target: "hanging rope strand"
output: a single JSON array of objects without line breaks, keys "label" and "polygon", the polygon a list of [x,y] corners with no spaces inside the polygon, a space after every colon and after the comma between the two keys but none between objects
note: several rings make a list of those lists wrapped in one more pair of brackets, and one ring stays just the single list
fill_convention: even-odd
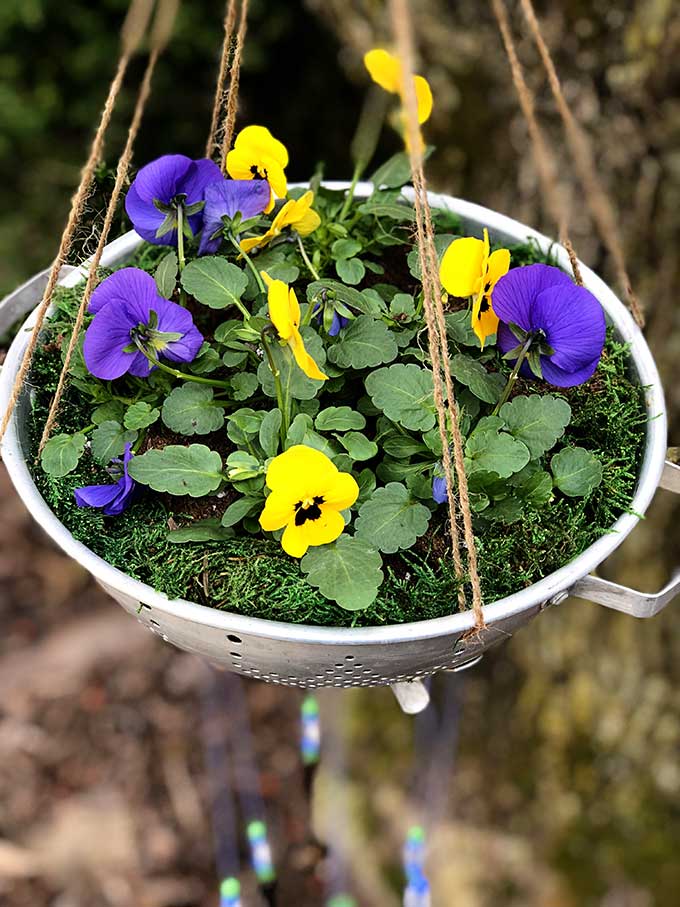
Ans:
[{"label": "hanging rope strand", "polygon": [[[447,410],[444,401],[444,388],[446,389],[449,423],[454,452],[454,462],[468,558],[468,571],[472,589],[472,602],[477,628],[481,629],[485,626],[474,536],[465,470],[463,460],[463,446],[453,385],[448,366],[448,345],[440,289],[437,257],[434,242],[434,233],[423,167],[422,140],[418,123],[417,102],[413,77],[413,47],[412,30],[407,0],[390,0],[390,14],[402,68],[402,91],[407,133],[407,143],[413,180],[417,237],[423,284],[423,295],[429,347],[433,368],[434,392],[443,450],[443,461],[446,477],[449,502],[454,500],[454,486],[446,424]],[[460,563],[459,537],[456,525],[455,510],[450,506],[449,517],[454,563]]]},{"label": "hanging rope strand", "polygon": [[545,69],[554,99],[563,122],[565,134],[575,168],[581,182],[587,203],[603,243],[611,254],[618,279],[626,294],[631,312],[638,326],[644,327],[644,316],[631,284],[626,265],[622,242],[618,230],[616,214],[598,175],[591,146],[587,137],[574,116],[566,99],[549,50],[545,40],[531,0],[520,0],[523,12]]},{"label": "hanging rope strand", "polygon": [[151,51],[139,91],[125,146],[118,162],[114,184],[95,252],[89,265],[88,275],[80,305],[75,320],[56,389],[45,424],[38,453],[42,453],[53,428],[65,387],[69,369],[90,300],[97,281],[98,270],[116,212],[121,193],[126,182],[135,142],[150,93],[152,80],[158,59],[171,35],[179,0],[159,0],[151,38]]},{"label": "hanging rope strand", "polygon": [[52,264],[42,299],[36,311],[36,320],[13,385],[7,407],[0,426],[0,442],[3,439],[23,386],[28,375],[43,324],[62,266],[66,264],[76,230],[81,218],[93,184],[96,167],[101,157],[105,138],[131,57],[136,50],[148,25],[153,0],[133,0],[121,31],[121,44],[122,50],[114,77],[111,83],[98,126],[94,136],[88,158],[81,172],[80,184],[72,198],[70,211],[60,242],[57,254]]},{"label": "hanging rope strand", "polygon": [[536,103],[535,96],[526,81],[512,34],[505,0],[491,0],[492,9],[496,18],[509,62],[512,76],[521,109],[525,118],[532,145],[533,155],[541,186],[542,196],[550,217],[556,222],[560,241],[567,251],[576,283],[583,286],[579,264],[569,235],[567,218],[564,212],[564,204],[557,182],[557,170],[554,158],[548,146],[536,116]]},{"label": "hanging rope strand", "polygon": [[220,164],[222,171],[226,171],[226,158],[231,146],[236,116],[238,108],[241,60],[246,35],[249,0],[242,0],[241,5],[239,25],[230,73],[230,80],[221,147]]},{"label": "hanging rope strand", "polygon": [[233,35],[236,18],[236,0],[228,0],[227,8],[224,21],[224,36],[212,110],[210,132],[206,143],[205,158],[211,158],[219,145],[217,137],[221,112],[227,99],[226,85],[233,40]]}]

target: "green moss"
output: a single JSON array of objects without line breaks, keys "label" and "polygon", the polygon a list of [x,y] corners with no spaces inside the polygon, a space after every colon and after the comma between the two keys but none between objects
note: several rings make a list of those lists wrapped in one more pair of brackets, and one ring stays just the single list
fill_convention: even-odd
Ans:
[{"label": "green moss", "polygon": [[[434,553],[447,550],[443,525],[430,536],[428,551],[404,552],[389,559],[379,599],[363,612],[347,612],[321,596],[304,581],[297,563],[283,554],[278,543],[254,537],[179,545],[167,540],[169,516],[181,522],[182,513],[169,510],[161,500],[150,495],[113,520],[74,505],[73,488],[107,479],[105,472],[86,455],[75,473],[56,481],[37,469],[33,478],[49,506],[74,536],[115,567],[167,594],[250,616],[328,626],[361,626],[393,624],[446,616],[456,610],[457,583],[449,559]],[[490,602],[529,585],[573,559],[606,532],[631,502],[641,459],[646,418],[642,389],[628,380],[628,351],[610,333],[596,378],[585,387],[564,392],[574,413],[568,431],[569,442],[586,446],[602,459],[605,479],[587,500],[556,497],[551,504],[531,512],[515,525],[491,524],[479,528],[477,540],[485,601]],[[60,367],[60,356],[55,344],[47,344],[36,354],[31,381],[37,390],[30,426],[32,445],[36,448]],[[75,387],[69,386],[61,410],[59,430],[75,431],[89,420],[89,406]],[[78,291],[59,290],[56,314],[49,327],[53,340],[70,322],[79,300]],[[524,263],[546,260],[531,243],[513,248],[513,259]],[[151,269],[162,252],[146,245],[134,263]]]}]

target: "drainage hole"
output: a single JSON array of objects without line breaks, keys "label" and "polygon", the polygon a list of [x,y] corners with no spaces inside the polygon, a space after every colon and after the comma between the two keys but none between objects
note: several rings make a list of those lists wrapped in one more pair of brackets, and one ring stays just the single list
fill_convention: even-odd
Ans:
[{"label": "drainage hole", "polygon": [[241,644],[242,643],[242,639],[238,636],[233,634],[229,634],[228,633],[227,638],[230,642],[237,644]]}]

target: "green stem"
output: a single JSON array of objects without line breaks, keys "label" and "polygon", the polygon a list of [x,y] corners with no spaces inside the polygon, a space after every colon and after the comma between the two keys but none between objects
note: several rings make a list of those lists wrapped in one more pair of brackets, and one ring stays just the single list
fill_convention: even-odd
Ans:
[{"label": "green stem", "polygon": [[349,212],[354,196],[356,186],[363,171],[364,165],[362,161],[357,161],[350,186],[347,193],[343,207],[338,217],[338,222],[342,223]]},{"label": "green stem", "polygon": [[[230,242],[239,254],[239,255],[243,257],[252,273],[261,292],[266,295],[266,288],[258,270],[247,253],[242,250],[236,238],[229,232],[227,235]],[[248,319],[250,316],[248,313]]]},{"label": "green stem", "polygon": [[179,269],[180,274],[184,268],[186,263],[184,245],[184,209],[181,203],[177,205],[177,248]]},{"label": "green stem", "polygon": [[281,444],[283,451],[289,427],[289,415],[287,401],[285,401],[280,380],[280,373],[274,361],[266,334],[263,330],[261,336],[264,350],[267,357],[269,366],[274,379],[278,407],[282,414],[282,421],[280,431]]},{"label": "green stem", "polygon": [[231,384],[228,382],[209,379],[189,374],[173,368],[160,361],[149,353],[139,341],[135,341],[138,348],[153,366],[158,367],[159,369],[180,379],[196,383],[227,389],[231,389]]},{"label": "green stem", "polygon": [[143,428],[139,431],[139,435],[132,448],[132,453],[137,454],[143,443],[145,439],[147,432],[147,428]]},{"label": "green stem", "polygon": [[301,236],[296,233],[298,245],[302,258],[314,280],[319,281],[320,276],[308,256],[303,243]]},{"label": "green stem", "polygon": [[510,375],[500,399],[492,413],[494,416],[498,415],[500,409],[507,401],[518,377],[520,369],[528,353],[534,338],[530,335],[526,340],[521,350]]}]

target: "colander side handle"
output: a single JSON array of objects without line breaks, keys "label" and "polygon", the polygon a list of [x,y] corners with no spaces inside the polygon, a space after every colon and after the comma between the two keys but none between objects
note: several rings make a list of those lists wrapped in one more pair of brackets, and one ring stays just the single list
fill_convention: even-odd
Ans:
[{"label": "colander side handle", "polygon": [[[680,571],[657,593],[644,593],[601,578],[589,575],[576,582],[569,591],[570,595],[587,600],[638,618],[649,618],[654,616],[666,607],[676,596],[680,595]],[[660,481],[660,487],[680,494],[680,466],[667,460]]]}]

